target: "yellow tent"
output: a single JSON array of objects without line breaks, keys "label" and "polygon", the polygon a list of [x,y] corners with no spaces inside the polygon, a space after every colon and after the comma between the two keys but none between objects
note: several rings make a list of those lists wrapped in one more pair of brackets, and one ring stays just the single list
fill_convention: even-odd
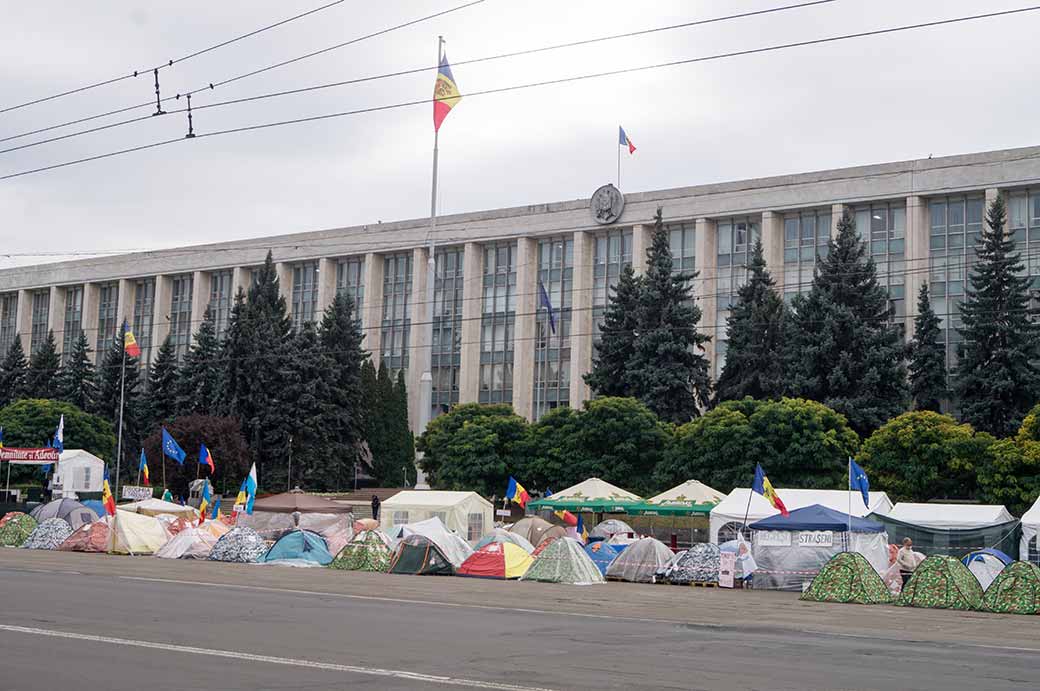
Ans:
[{"label": "yellow tent", "polygon": [[487,544],[474,552],[471,556],[467,558],[457,570],[457,575],[475,577],[501,579],[512,579],[522,577],[534,561],[530,554],[520,546],[508,542],[498,543],[493,542]]},{"label": "yellow tent", "polygon": [[162,547],[171,537],[161,522],[154,517],[121,510],[117,510],[109,535],[108,552],[119,554],[144,555],[152,554]]}]

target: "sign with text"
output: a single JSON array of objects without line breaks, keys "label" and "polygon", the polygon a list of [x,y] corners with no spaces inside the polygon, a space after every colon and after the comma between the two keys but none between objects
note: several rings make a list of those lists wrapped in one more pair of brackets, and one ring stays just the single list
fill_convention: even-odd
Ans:
[{"label": "sign with text", "polygon": [[506,517],[507,518],[511,516],[511,512],[512,511],[508,510],[498,509],[500,510],[496,510],[496,516],[502,517]]},{"label": "sign with text", "polygon": [[151,487],[141,486],[123,485],[121,488],[121,498],[136,501],[142,501],[153,497],[153,492]]},{"label": "sign with text", "polygon": [[790,531],[757,531],[756,540],[756,544],[760,546],[773,547],[777,547],[790,546],[792,542]]},{"label": "sign with text", "polygon": [[726,588],[734,588],[734,576],[736,561],[736,554],[731,552],[722,552],[720,555],[719,580],[719,586]]},{"label": "sign with text", "polygon": [[798,535],[798,546],[805,547],[829,547],[833,546],[833,531],[801,531]]},{"label": "sign with text", "polygon": [[41,465],[57,463],[59,459],[59,453],[57,449],[44,447],[45,448],[0,448],[0,462],[6,461],[14,464],[35,465]]}]

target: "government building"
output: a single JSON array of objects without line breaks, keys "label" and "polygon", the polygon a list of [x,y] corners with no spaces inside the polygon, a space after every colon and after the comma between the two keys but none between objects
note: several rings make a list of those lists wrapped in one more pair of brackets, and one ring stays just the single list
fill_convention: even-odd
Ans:
[{"label": "government building", "polygon": [[[1008,202],[1010,226],[1036,288],[1040,288],[1040,146],[621,195],[609,186],[592,198],[439,217],[434,232],[427,218],[0,270],[0,355],[19,337],[29,353],[53,331],[60,351],[68,352],[82,331],[99,357],[128,318],[147,362],[168,335],[183,356],[208,306],[219,330],[225,329],[233,299],[271,250],[294,324],[317,320],[338,291],[354,300],[372,359],[407,374],[412,424],[419,419],[420,378],[429,361],[433,378],[433,416],[460,402],[504,402],[531,420],[557,405],[579,407],[591,395],[581,376],[590,369],[599,326],[612,287],[626,264],[642,270],[657,208],[662,208],[677,271],[699,272],[691,286],[703,313],[700,327],[714,338],[706,350],[717,378],[727,347],[725,324],[756,240],[762,239],[769,268],[785,298],[810,289],[814,267],[845,210],[853,216],[889,293],[895,319],[911,334],[917,291],[927,280],[935,310],[942,317],[949,364],[955,358],[957,314],[988,203],[1003,194]],[[435,263],[432,335],[427,327],[427,268],[432,236]]]}]

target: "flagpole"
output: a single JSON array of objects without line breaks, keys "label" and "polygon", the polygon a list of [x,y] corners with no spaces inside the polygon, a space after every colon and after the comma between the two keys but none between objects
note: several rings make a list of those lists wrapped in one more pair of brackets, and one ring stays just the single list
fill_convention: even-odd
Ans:
[{"label": "flagpole", "polygon": [[116,491],[114,497],[114,501],[118,501],[119,494],[120,472],[120,467],[122,448],[123,427],[125,384],[126,347],[125,341],[126,337],[126,323],[124,319],[122,334],[123,339],[121,363],[120,391],[119,414],[119,426],[117,442],[116,477],[115,476]]},{"label": "flagpole", "polygon": [[852,461],[851,455],[849,456],[847,464],[848,472],[848,530],[846,536],[846,551],[852,551],[849,549],[851,542],[851,512],[852,480],[852,467],[851,469]]},{"label": "flagpole", "polygon": [[747,504],[741,532],[739,537],[743,540],[743,531],[746,530],[747,522],[748,517],[750,509],[750,505],[752,500],[752,496],[754,493],[754,489],[749,488],[749,492]]},{"label": "flagpole", "polygon": [[616,142],[617,156],[617,187],[620,192],[621,186],[621,180],[620,163],[621,159],[620,150],[620,142]]}]

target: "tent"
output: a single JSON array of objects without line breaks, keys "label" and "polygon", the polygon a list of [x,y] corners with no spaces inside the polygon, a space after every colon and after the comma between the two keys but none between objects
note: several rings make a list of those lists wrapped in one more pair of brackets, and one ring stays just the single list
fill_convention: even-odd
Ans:
[{"label": "tent", "polygon": [[266,552],[268,548],[267,544],[257,532],[245,526],[237,526],[218,539],[210,553],[208,559],[214,561],[244,563],[256,563]]},{"label": "tent", "polygon": [[[748,524],[780,513],[764,497],[746,488],[736,488],[711,510],[709,524],[709,541],[717,545],[737,537],[737,531],[743,526],[746,512]],[[778,489],[777,493],[789,511],[817,504],[841,512],[851,512],[851,516],[862,517],[871,513],[886,514],[892,507],[892,503],[884,492],[869,492],[869,508],[865,507],[860,495],[852,495],[850,508],[850,493],[842,490]],[[751,533],[745,532],[745,538],[749,538]]]},{"label": "tent", "polygon": [[861,554],[854,552],[843,552],[833,556],[820,570],[800,599],[808,601],[866,604],[879,604],[891,602],[892,598],[885,584],[875,569]]},{"label": "tent", "polygon": [[615,486],[598,478],[591,478],[554,494],[549,497],[528,503],[528,509],[533,510],[545,509],[554,510],[569,510],[574,512],[610,513],[624,511],[626,506],[636,504],[642,500],[639,496]]},{"label": "tent", "polygon": [[1040,496],[1036,501],[1021,517],[1021,527],[1022,533],[1019,548],[1019,560],[1028,561],[1034,564],[1040,564],[1040,546],[1038,546],[1038,532],[1040,532]]},{"label": "tent", "polygon": [[154,556],[167,559],[207,559],[219,539],[208,530],[201,528],[188,528],[179,532],[157,551]]},{"label": "tent", "polygon": [[989,547],[997,548],[1006,554],[1013,553],[1020,541],[1019,537],[1020,529],[1018,520],[978,527],[932,527],[903,521],[888,515],[870,515],[871,519],[883,523],[893,543],[899,543],[904,537],[912,538],[914,550],[927,555],[939,554],[959,558],[968,552]]},{"label": "tent", "polygon": [[984,549],[971,552],[962,558],[962,562],[977,579],[985,591],[1004,568],[1013,561],[1009,556],[999,550],[993,549]]},{"label": "tent", "polygon": [[59,518],[65,521],[74,530],[97,521],[100,517],[95,512],[74,499],[57,499],[34,508],[30,515],[40,523],[51,518]]},{"label": "tent", "polygon": [[166,530],[162,522],[153,516],[116,509],[116,514],[110,525],[108,551],[112,553],[141,555],[146,554],[153,554],[159,549],[170,539],[170,534]]},{"label": "tent", "polygon": [[368,530],[357,533],[352,540],[341,550],[330,564],[330,568],[344,570],[349,570],[385,572],[389,566],[391,554],[389,538],[379,530]]},{"label": "tent", "polygon": [[619,552],[606,542],[601,540],[590,542],[583,548],[601,573],[605,575],[607,568],[612,561],[618,556]]},{"label": "tent", "polygon": [[521,580],[571,584],[578,585],[587,585],[606,582],[603,575],[578,541],[566,537],[562,537],[551,541],[543,552],[537,556]]},{"label": "tent", "polygon": [[985,609],[993,612],[1023,614],[1040,614],[1040,567],[1026,561],[1019,561],[1009,564],[992,582],[983,597],[983,604]]},{"label": "tent", "polygon": [[237,525],[252,528],[266,540],[275,540],[296,530],[303,529],[318,533],[328,542],[340,548],[353,536],[353,515],[350,511],[351,507],[326,498],[295,490],[255,500],[253,514],[238,514]]},{"label": "tent", "polygon": [[190,521],[198,521],[199,513],[195,508],[158,499],[153,498],[145,500],[118,505],[117,510],[149,516],[157,516],[161,514],[168,514],[178,517],[183,517]]},{"label": "tent", "polygon": [[943,555],[932,555],[925,559],[915,570],[895,604],[906,606],[966,610],[979,610],[982,605],[983,591],[978,581],[959,559]]},{"label": "tent", "polygon": [[598,538],[606,540],[617,534],[629,535],[628,534],[636,535],[636,531],[624,521],[617,519],[607,519],[597,524],[589,533],[590,538]]},{"label": "tent", "polygon": [[68,449],[60,452],[58,462],[49,484],[53,496],[57,497],[76,498],[78,493],[98,493],[102,492],[105,463],[102,459],[82,449]]},{"label": "tent", "polygon": [[71,535],[72,529],[66,521],[60,518],[55,517],[46,519],[38,524],[21,546],[26,549],[54,550]]},{"label": "tent", "polygon": [[800,591],[834,555],[844,551],[859,552],[880,574],[888,568],[888,537],[881,523],[856,517],[817,504],[790,511],[788,516],[774,515],[751,524],[752,536],[752,552],[757,565],[753,582],[756,588]]},{"label": "tent", "polygon": [[630,545],[609,564],[605,575],[609,579],[646,583],[653,582],[653,578],[656,571],[670,562],[673,556],[672,551],[663,543],[651,537],[644,537]]},{"label": "tent", "polygon": [[395,525],[412,524],[436,517],[450,530],[470,543],[476,543],[494,524],[494,514],[492,504],[475,492],[457,491],[407,490],[398,493],[382,502],[380,510],[380,521],[382,529],[389,533]]},{"label": "tent", "polygon": [[979,528],[1007,523],[1015,519],[1003,505],[944,504],[938,503],[921,503],[899,502],[886,515],[895,520],[930,528],[951,529],[964,529]]},{"label": "tent", "polygon": [[564,536],[566,531],[562,526],[555,526],[549,522],[537,516],[530,516],[521,519],[509,528],[510,532],[518,534],[536,547],[546,540]]},{"label": "tent", "polygon": [[62,542],[57,549],[61,551],[92,552],[99,553],[108,552],[109,532],[110,532],[108,515],[91,524],[83,525]]},{"label": "tent", "polygon": [[327,542],[319,535],[311,531],[303,530],[296,530],[285,535],[276,542],[260,560],[263,563],[268,563],[291,560],[304,560],[313,562],[323,566],[327,565],[333,560],[333,556],[329,553]]},{"label": "tent", "polygon": [[474,547],[476,551],[488,544],[495,543],[510,543],[518,546],[522,548],[530,554],[534,551],[535,547],[523,536],[505,529],[496,527],[489,533],[481,538]]},{"label": "tent", "polygon": [[696,543],[689,549],[679,555],[671,563],[664,574],[664,579],[669,583],[685,585],[692,583],[717,583],[718,579],[720,563],[720,551],[718,547],[709,543]]},{"label": "tent", "polygon": [[522,577],[533,562],[531,555],[524,549],[510,542],[491,542],[477,550],[463,562],[456,572],[458,576],[498,579],[513,579]]},{"label": "tent", "polygon": [[708,515],[713,507],[721,502],[725,495],[696,480],[687,480],[686,482],[647,499],[643,502],[626,507],[625,512],[632,515],[687,516]]},{"label": "tent", "polygon": [[160,521],[171,536],[175,536],[182,531],[193,526],[197,521],[188,519],[182,516],[176,516],[172,514],[159,514],[154,517]]},{"label": "tent", "polygon": [[419,522],[397,526],[397,540],[413,535],[421,535],[431,540],[448,559],[453,566],[457,568],[473,551],[467,542],[451,531],[436,516]]},{"label": "tent", "polygon": [[418,534],[412,534],[401,539],[392,555],[387,573],[419,575],[454,575],[455,568],[438,546],[426,536]]},{"label": "tent", "polygon": [[371,518],[362,518],[354,520],[353,528],[355,533],[359,533],[365,531],[375,530],[379,528],[379,522]]},{"label": "tent", "polygon": [[36,520],[29,515],[21,512],[9,512],[0,519],[0,546],[9,547],[19,547],[26,541],[38,524]]},{"label": "tent", "polygon": [[92,510],[101,518],[102,518],[108,514],[101,500],[95,499],[85,499],[80,502],[88,508]]}]

